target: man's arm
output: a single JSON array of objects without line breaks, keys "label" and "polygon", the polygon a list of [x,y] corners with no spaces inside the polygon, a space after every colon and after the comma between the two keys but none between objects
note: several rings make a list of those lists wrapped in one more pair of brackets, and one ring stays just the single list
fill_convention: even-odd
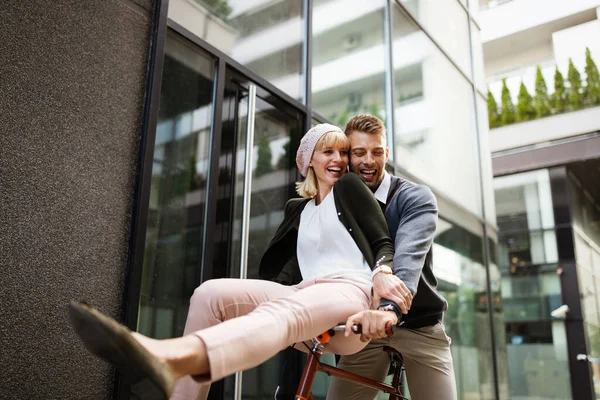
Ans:
[{"label": "man's arm", "polygon": [[[412,296],[416,295],[419,280],[426,256],[430,249],[434,239],[437,222],[437,203],[435,197],[428,187],[421,185],[410,185],[401,193],[394,211],[399,221],[395,238],[395,249],[393,267],[393,275],[377,274],[374,280],[374,291],[378,297],[382,297],[381,306],[391,303],[383,299],[397,298],[397,293],[403,293],[406,297],[406,289]],[[403,303],[394,302],[404,311]]]},{"label": "man's arm", "polygon": [[421,185],[414,185],[408,188],[401,201],[399,201],[397,210],[400,220],[395,237],[394,274],[404,282],[414,296],[416,293],[419,280],[426,256],[430,249],[434,239],[437,223],[438,210],[435,197],[428,187]]}]

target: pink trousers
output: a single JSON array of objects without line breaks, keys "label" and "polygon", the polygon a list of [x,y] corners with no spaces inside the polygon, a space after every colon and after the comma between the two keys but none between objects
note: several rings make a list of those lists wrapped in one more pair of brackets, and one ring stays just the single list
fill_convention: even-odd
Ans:
[{"label": "pink trousers", "polygon": [[[338,279],[308,280],[294,286],[285,286],[274,282],[259,280],[218,279],[207,281],[197,288],[192,297],[184,334],[194,334],[203,341],[207,349],[211,372],[210,376],[184,377],[177,382],[172,399],[203,400],[207,398],[211,382],[221,379],[238,371],[245,370],[259,365],[290,345],[309,340],[339,323],[343,323],[350,315],[370,308],[371,300],[370,287],[350,280]],[[341,355],[357,353],[367,345],[361,342],[358,334],[347,337],[336,335],[325,350]]]}]

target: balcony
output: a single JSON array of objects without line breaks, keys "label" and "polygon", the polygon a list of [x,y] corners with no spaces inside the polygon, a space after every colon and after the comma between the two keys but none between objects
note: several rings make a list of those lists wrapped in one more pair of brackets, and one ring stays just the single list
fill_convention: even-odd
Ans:
[{"label": "balcony", "polygon": [[[482,27],[481,38],[482,43],[489,42],[538,27],[574,18],[579,18],[581,13],[595,13],[595,9],[600,6],[600,0],[579,0],[575,1],[555,0],[519,0],[505,1],[499,0],[497,1],[484,1],[479,14],[479,20]],[[499,6],[489,7],[495,3]]]},{"label": "balcony", "polygon": [[490,149],[492,153],[519,148],[527,146],[540,145],[549,142],[590,133],[591,132],[600,131],[600,106],[557,115],[521,123],[514,124],[490,130],[489,136]]},{"label": "balcony", "polygon": [[[600,99],[600,80],[595,59],[600,61],[600,46],[595,39],[600,33],[600,22],[595,20],[553,33],[549,52],[555,56],[534,64],[528,62],[525,66],[487,77],[490,98],[489,107],[490,127],[490,144],[492,152],[508,150],[557,140],[594,132],[600,129],[599,109]],[[515,118],[505,115],[504,109],[512,109],[501,96],[507,89],[516,112]],[[535,97],[547,99],[545,110],[534,110]],[[500,121],[495,120],[493,104],[494,100],[497,102]],[[491,61],[485,68],[497,69]],[[547,93],[543,94],[542,86],[547,87]],[[586,71],[591,71],[591,78],[587,77]],[[517,64],[528,60],[514,60]],[[578,91],[571,88],[578,87]]]}]

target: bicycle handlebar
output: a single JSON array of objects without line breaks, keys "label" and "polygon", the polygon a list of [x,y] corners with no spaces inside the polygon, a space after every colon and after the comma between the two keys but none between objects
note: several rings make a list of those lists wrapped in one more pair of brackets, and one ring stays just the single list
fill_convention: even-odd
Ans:
[{"label": "bicycle handlebar", "polygon": [[[395,325],[390,324],[392,323],[388,323],[388,326],[386,326],[386,330],[387,336],[392,336],[395,332],[398,327]],[[356,324],[351,327],[353,333],[358,334],[362,334],[362,325],[358,324]],[[346,326],[344,325],[346,324],[341,324],[336,326],[332,329],[335,331],[345,331]]]}]

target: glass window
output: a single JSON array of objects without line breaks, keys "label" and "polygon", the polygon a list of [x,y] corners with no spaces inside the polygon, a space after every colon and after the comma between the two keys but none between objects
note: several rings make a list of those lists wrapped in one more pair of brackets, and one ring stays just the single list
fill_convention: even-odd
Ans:
[{"label": "glass window", "polygon": [[471,76],[468,24],[467,14],[456,0],[401,0],[400,2],[428,32],[433,38],[456,63],[467,76]]},{"label": "glass window", "polygon": [[[480,10],[484,10],[488,8],[488,3],[492,0],[469,0],[469,11],[472,17],[476,20],[478,20],[478,18]],[[505,0],[500,0],[503,1]]]},{"label": "glass window", "polygon": [[[284,207],[288,199],[297,196],[295,192],[296,169],[295,156],[301,135],[301,117],[299,113],[289,114],[257,96],[256,103],[254,149],[251,189],[248,254],[248,278],[258,279],[258,269],[261,258],[284,216]],[[238,140],[236,170],[237,174],[236,195],[233,206],[235,217],[232,236],[231,257],[234,267],[239,264],[242,214],[243,208],[243,189],[245,140]],[[246,127],[246,119],[244,114],[240,119],[240,126]],[[240,110],[245,114],[245,103]]]},{"label": "glass window", "polygon": [[173,34],[167,35],[158,121],[155,144],[143,270],[138,331],[155,338],[168,338],[182,335],[188,309],[189,299],[201,280],[201,263],[203,252],[206,195],[210,134],[212,118],[213,81],[215,73],[215,61]]},{"label": "glass window", "polygon": [[557,237],[557,233],[567,233],[568,227],[556,230],[523,231],[515,232],[501,232],[499,239],[506,250],[506,260],[502,260],[512,269],[522,269],[526,270],[534,268],[541,264],[554,263],[558,261]]},{"label": "glass window", "polygon": [[[572,216],[573,224],[577,230],[591,242],[600,247],[600,199],[587,191],[582,185],[574,174],[570,171],[569,176],[571,191]],[[588,166],[590,176],[595,174],[594,170]]]},{"label": "glass window", "polygon": [[491,154],[489,144],[488,117],[486,101],[478,94],[476,95],[478,122],[478,135],[479,139],[481,163],[482,185],[483,193],[485,204],[485,219],[496,226],[496,213],[493,183],[493,174]]},{"label": "glass window", "polygon": [[523,323],[507,323],[507,345],[510,398],[520,398],[567,399],[571,398],[571,390],[569,372],[568,355],[564,322],[560,321],[534,321]]},{"label": "glass window", "polygon": [[539,170],[530,172],[502,177],[494,179],[497,221],[500,231],[500,238],[505,250],[505,258],[502,262],[512,269],[525,269],[536,268],[536,265],[558,262],[557,232],[561,233],[564,229],[554,230],[554,211],[548,170]]},{"label": "glass window", "polygon": [[540,320],[550,320],[550,313],[561,305],[561,294],[559,277],[556,273],[555,268],[546,268],[537,270],[521,271],[504,271],[504,278],[502,292],[504,299],[504,317],[507,322],[516,322]]},{"label": "glass window", "polygon": [[483,254],[483,242],[482,238],[460,227],[440,218],[433,247],[434,266],[439,289],[448,302],[448,309],[445,314],[444,323],[447,333],[452,339],[451,349],[453,356],[459,398],[467,398],[490,399],[494,398],[494,380],[492,362],[492,353],[491,330],[488,307],[488,293]]},{"label": "glass window", "polygon": [[[247,278],[257,280],[260,260],[284,216],[284,206],[288,199],[295,196],[294,189],[296,176],[295,151],[298,147],[301,134],[302,119],[300,114],[280,108],[279,104],[269,102],[257,96],[256,103],[253,164],[251,190],[249,232],[247,254]],[[281,353],[257,367],[243,373],[242,399],[271,399],[278,382],[283,353]],[[234,216],[231,249],[231,259],[234,267],[240,263],[241,247],[240,249],[243,189],[236,185],[236,197],[233,204]],[[238,151],[237,174],[240,181],[244,174],[244,158],[242,155],[246,146],[242,143]],[[241,126],[246,126],[246,118],[241,116]]]},{"label": "glass window", "polygon": [[[570,398],[570,379],[568,363],[565,326],[563,320],[552,320],[550,313],[562,304],[560,277],[556,274],[557,264],[532,268],[502,268],[501,291],[504,309],[505,329],[505,341],[507,349],[508,377],[510,384],[510,398],[540,398],[557,399]],[[551,390],[542,382],[555,382]]]},{"label": "glass window", "polygon": [[[494,184],[500,243],[500,264],[506,335],[509,380],[511,398],[570,398],[570,380],[564,321],[552,319],[551,312],[562,304],[562,298],[560,278],[557,273],[558,263],[557,236],[570,228],[555,229],[553,203],[548,169],[495,178]],[[544,382],[556,382],[549,388]]]},{"label": "glass window", "polygon": [[495,178],[494,185],[498,225],[501,233],[509,231],[549,229],[554,227],[554,216],[553,203],[550,184],[550,176],[547,169]]},{"label": "glass window", "polygon": [[304,59],[302,55],[304,32],[303,2],[296,0],[285,0],[274,2],[261,2],[242,0],[182,0],[169,3],[169,18],[258,74],[292,97],[298,99],[303,99],[304,83],[302,68]]},{"label": "glass window", "polygon": [[472,44],[473,66],[473,80],[478,90],[485,94],[487,93],[487,87],[485,75],[484,64],[483,49],[480,37],[481,32],[477,25],[471,21],[471,38]]},{"label": "glass window", "polygon": [[385,121],[385,72],[384,18],[385,0],[358,1],[352,0],[322,0],[315,2],[313,11],[312,98],[313,107],[317,112],[342,127],[352,115],[364,112],[376,115]]},{"label": "glass window", "polygon": [[497,369],[498,373],[498,381],[500,398],[505,399],[509,398],[508,377],[508,366],[505,333],[504,307],[501,294],[502,284],[501,273],[498,262],[499,255],[497,241],[498,241],[496,232],[487,228],[489,255],[489,265],[488,269],[490,278],[490,285],[492,293],[492,300],[493,304],[492,311],[494,333]]},{"label": "glass window", "polygon": [[[588,340],[588,353],[594,357],[599,358],[600,356],[600,326],[592,324],[584,323],[586,333]],[[591,364],[593,376],[593,383],[595,392],[598,393],[600,392],[600,363],[596,362],[592,362]]]},{"label": "glass window", "polygon": [[[585,330],[588,346],[588,353],[594,357],[600,358],[600,222],[600,209],[597,199],[586,191],[574,174],[569,172],[572,217],[573,221],[573,234],[580,296]],[[600,392],[600,363],[592,363],[593,380],[596,391]]]},{"label": "glass window", "polygon": [[425,33],[419,30],[399,7],[393,7],[393,52],[395,87],[395,161],[410,173],[421,178],[423,181],[478,215],[481,215],[480,185],[478,171],[474,97],[471,85],[429,39]]},{"label": "glass window", "polygon": [[[217,194],[216,225],[212,238],[214,243],[214,260],[204,277],[219,278],[240,278],[242,256],[247,257],[247,278],[257,278],[260,259],[284,216],[284,207],[288,199],[295,196],[295,183],[297,176],[295,153],[300,141],[303,115],[279,99],[272,96],[257,86],[256,108],[254,116],[254,140],[251,147],[253,158],[251,170],[244,168],[246,163],[249,83],[241,76],[231,71],[227,71],[223,107],[223,125],[221,139]],[[257,367],[243,372],[242,399],[272,399],[283,362],[281,353]],[[233,377],[227,377],[221,387],[210,390],[215,393],[224,393],[223,398],[233,398]],[[244,195],[250,194],[249,220],[244,220]],[[242,225],[248,223],[248,244],[242,249]],[[244,181],[248,173],[252,173],[250,191],[245,193]]]}]

